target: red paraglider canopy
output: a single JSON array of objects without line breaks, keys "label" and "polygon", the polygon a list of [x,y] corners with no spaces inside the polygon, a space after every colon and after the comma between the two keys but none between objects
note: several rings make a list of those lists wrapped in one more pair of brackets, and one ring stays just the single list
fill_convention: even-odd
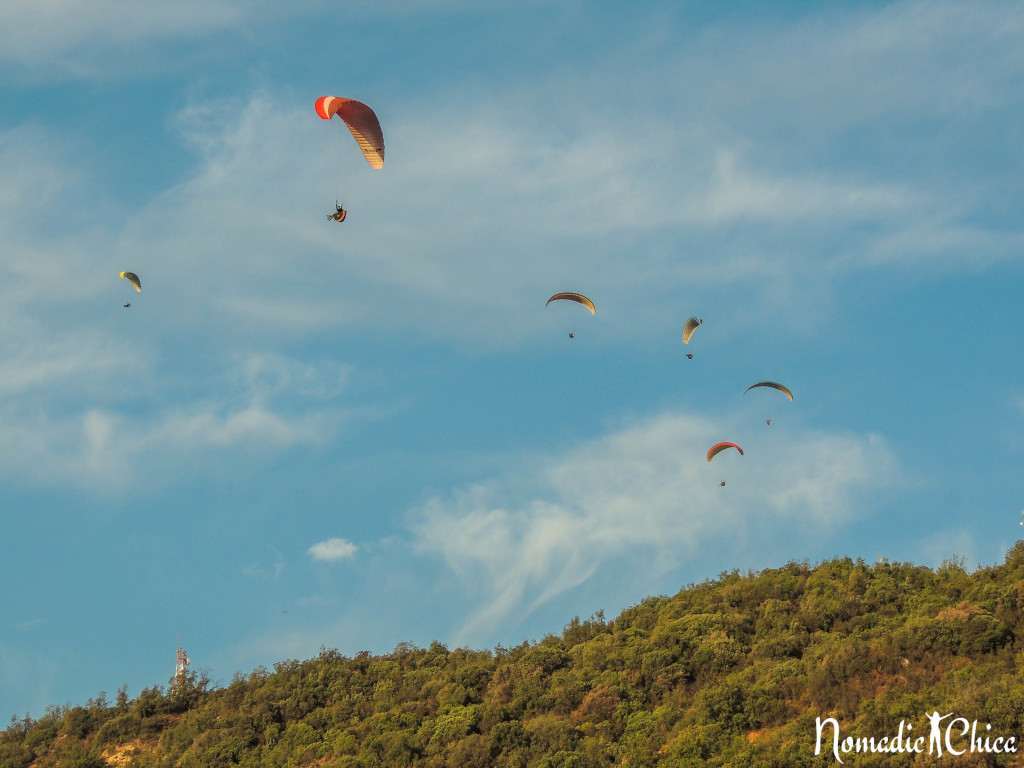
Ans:
[{"label": "red paraglider canopy", "polygon": [[707,453],[707,461],[711,462],[714,457],[719,453],[729,448],[734,448],[743,456],[743,451],[741,447],[734,443],[728,442],[720,442],[710,448]]},{"label": "red paraglider canopy", "polygon": [[322,119],[329,120],[335,115],[339,116],[349,129],[367,160],[374,169],[382,169],[384,162],[384,141],[382,129],[375,113],[370,107],[363,103],[353,99],[331,96],[319,97],[315,104],[315,110]]}]

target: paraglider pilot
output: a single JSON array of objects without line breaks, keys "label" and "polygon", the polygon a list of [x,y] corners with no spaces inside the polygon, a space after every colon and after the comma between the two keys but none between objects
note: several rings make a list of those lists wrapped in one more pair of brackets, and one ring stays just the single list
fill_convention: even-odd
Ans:
[{"label": "paraglider pilot", "polygon": [[344,221],[347,215],[347,212],[340,204],[336,203],[336,212],[332,214],[327,214],[326,218],[329,220],[333,220],[339,222]]}]

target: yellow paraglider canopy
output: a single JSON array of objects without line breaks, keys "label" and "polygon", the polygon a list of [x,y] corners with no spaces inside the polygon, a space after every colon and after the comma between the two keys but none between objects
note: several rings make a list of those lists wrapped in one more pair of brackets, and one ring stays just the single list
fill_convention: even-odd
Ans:
[{"label": "yellow paraglider canopy", "polygon": [[134,272],[121,271],[118,276],[129,281],[137,292],[141,292],[141,282],[138,276]]},{"label": "yellow paraglider canopy", "polygon": [[595,306],[591,300],[582,294],[569,292],[562,292],[551,296],[546,303],[546,306],[553,301],[560,300],[567,300],[576,302],[586,307],[592,314],[596,314],[596,310]]},{"label": "yellow paraglider canopy", "polygon": [[682,331],[682,339],[685,344],[688,344],[690,339],[695,331],[702,323],[702,318],[692,317],[687,320]]}]

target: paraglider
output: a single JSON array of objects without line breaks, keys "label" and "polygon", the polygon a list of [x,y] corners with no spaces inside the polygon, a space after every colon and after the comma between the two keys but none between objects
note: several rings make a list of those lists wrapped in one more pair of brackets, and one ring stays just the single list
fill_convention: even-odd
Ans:
[{"label": "paraglider", "polygon": [[693,353],[687,353],[686,355],[687,359],[693,359]]},{"label": "paraglider", "polygon": [[[740,455],[743,455],[743,451],[741,447],[734,443],[728,442],[722,442],[714,444],[708,451],[706,458],[709,463],[720,453],[730,448],[732,448],[738,451]],[[720,483],[721,488],[727,484],[724,479]]]},{"label": "paraglider", "polygon": [[569,339],[573,339],[574,337],[574,333],[571,331],[569,331],[568,335]]},{"label": "paraglider", "polygon": [[706,458],[708,462],[711,462],[713,458],[723,451],[732,448],[736,449],[740,455],[744,455],[742,448],[736,444],[731,442],[721,442],[714,445],[708,450]]},{"label": "paraglider", "polygon": [[128,280],[133,286],[136,292],[141,292],[141,282],[138,276],[134,272],[120,271],[118,277]]},{"label": "paraglider", "polygon": [[[774,389],[782,392],[792,403],[793,399],[792,392],[785,386],[776,382],[767,381],[763,381],[750,386],[744,391],[744,395],[752,389],[762,387]],[[771,418],[766,416],[766,425],[771,426]]]},{"label": "paraglider", "polygon": [[685,324],[682,331],[682,339],[684,344],[688,344],[694,332],[702,323],[702,318],[690,317]]},{"label": "paraglider", "polygon": [[556,300],[567,300],[576,302],[587,308],[592,314],[596,314],[596,308],[592,301],[582,294],[569,292],[556,293],[548,299],[545,306]]},{"label": "paraglider", "polygon": [[124,308],[130,308],[131,306],[131,302],[128,302],[123,305]]},{"label": "paraglider", "polygon": [[[336,114],[347,127],[358,145],[368,163],[375,169],[383,168],[385,151],[383,133],[377,116],[369,106],[357,100],[333,96],[322,96],[315,101],[315,111],[323,120],[331,120]],[[346,219],[347,211],[336,202],[336,212],[327,215],[328,220],[341,222]]]}]

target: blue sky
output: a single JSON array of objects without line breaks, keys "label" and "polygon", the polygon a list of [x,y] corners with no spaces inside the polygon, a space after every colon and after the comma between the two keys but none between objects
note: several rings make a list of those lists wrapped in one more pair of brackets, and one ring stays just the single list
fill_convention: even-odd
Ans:
[{"label": "blue sky", "polygon": [[[1022,258],[1024,10],[1017,3],[983,2],[648,4],[432,1],[375,3],[57,0],[0,5],[0,567],[0,711],[4,716],[168,682],[177,638],[216,681],[327,647],[384,652],[405,641],[493,648],[556,632],[573,616],[620,609],[731,569],[755,569],[840,555],[934,564],[962,555],[970,565],[997,563],[1016,539],[1024,492],[1024,262]],[[320,121],[312,105],[322,94],[358,98],[375,108],[387,138],[384,170],[371,170],[340,123]],[[594,317],[573,303],[543,304],[556,291],[583,291],[598,305]],[[768,390],[742,391],[763,378],[788,384],[794,403]],[[737,441],[746,451],[703,460],[717,440]],[[351,213],[342,225],[324,221],[338,195]],[[685,348],[679,330],[691,314],[705,321]],[[141,275],[141,295],[116,276],[124,269]]]}]

